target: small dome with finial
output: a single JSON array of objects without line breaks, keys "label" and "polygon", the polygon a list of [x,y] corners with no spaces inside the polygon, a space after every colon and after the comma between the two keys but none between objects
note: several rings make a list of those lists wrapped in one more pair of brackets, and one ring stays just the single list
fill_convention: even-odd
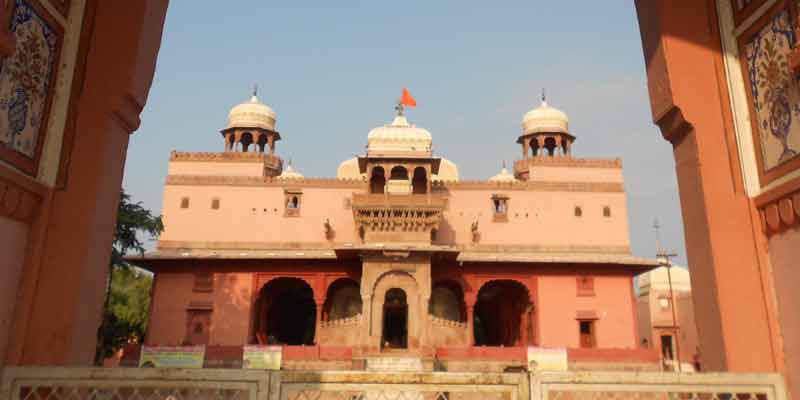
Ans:
[{"label": "small dome with finial", "polygon": [[276,114],[270,107],[260,101],[257,96],[257,89],[254,89],[253,94],[249,101],[239,104],[231,109],[228,116],[228,123],[227,128],[259,128],[274,131],[276,123]]},{"label": "small dome with finial", "polygon": [[409,153],[426,154],[431,154],[432,137],[429,131],[409,123],[402,112],[402,108],[398,108],[398,113],[392,123],[372,129],[368,135],[368,144],[367,149],[368,153],[373,155],[382,154]]},{"label": "small dome with finial", "polygon": [[292,166],[291,162],[289,162],[287,167],[278,177],[278,179],[302,179],[305,177],[304,176],[295,170]]},{"label": "small dome with finial", "polygon": [[494,182],[514,182],[518,180],[506,169],[505,162],[504,161],[501,171],[496,175],[490,178],[489,177],[489,181]]},{"label": "small dome with finial", "polygon": [[569,134],[569,119],[565,113],[557,109],[552,107],[547,103],[545,95],[543,90],[542,97],[542,101],[539,107],[533,109],[524,115],[522,122],[523,134],[542,133],[564,133]]}]

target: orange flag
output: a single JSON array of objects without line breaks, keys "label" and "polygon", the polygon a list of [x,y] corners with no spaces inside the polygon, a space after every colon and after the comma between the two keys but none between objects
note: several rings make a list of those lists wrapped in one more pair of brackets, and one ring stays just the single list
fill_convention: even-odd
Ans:
[{"label": "orange flag", "polygon": [[404,88],[402,94],[401,100],[400,101],[402,105],[409,107],[415,107],[416,105],[416,101],[410,94],[407,88]]}]

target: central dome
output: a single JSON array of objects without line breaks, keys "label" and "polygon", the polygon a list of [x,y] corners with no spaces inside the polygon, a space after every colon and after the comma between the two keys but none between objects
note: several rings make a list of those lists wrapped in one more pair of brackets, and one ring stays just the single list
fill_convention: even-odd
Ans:
[{"label": "central dome", "polygon": [[260,101],[254,94],[249,101],[238,105],[232,108],[228,117],[228,124],[227,128],[260,128],[275,131],[276,118],[276,114],[271,108]]},{"label": "central dome", "polygon": [[564,133],[569,134],[569,119],[565,113],[555,108],[551,107],[543,100],[540,106],[526,113],[522,122],[523,134],[542,133]]},{"label": "central dome", "polygon": [[405,116],[398,115],[391,124],[375,128],[369,132],[367,149],[368,153],[373,154],[416,153],[430,155],[431,151],[432,137],[429,131],[409,124]]}]

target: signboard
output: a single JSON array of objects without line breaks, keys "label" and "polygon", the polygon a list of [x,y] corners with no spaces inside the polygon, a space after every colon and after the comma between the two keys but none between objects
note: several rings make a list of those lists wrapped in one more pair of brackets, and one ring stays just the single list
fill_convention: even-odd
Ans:
[{"label": "signboard", "polygon": [[243,357],[242,368],[247,369],[272,370],[280,370],[282,361],[282,346],[249,345],[245,345],[243,349]]},{"label": "signboard", "polygon": [[139,363],[139,367],[172,368],[203,368],[205,349],[204,345],[196,346],[177,346],[173,347],[161,346],[143,346],[141,352]]},{"label": "signboard", "polygon": [[567,371],[568,363],[567,352],[565,348],[555,348],[551,349],[538,347],[528,347],[527,353],[528,365],[529,371]]}]

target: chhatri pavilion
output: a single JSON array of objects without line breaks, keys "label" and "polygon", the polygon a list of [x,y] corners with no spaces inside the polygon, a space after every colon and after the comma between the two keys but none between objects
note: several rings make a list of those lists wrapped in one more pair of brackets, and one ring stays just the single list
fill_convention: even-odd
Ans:
[{"label": "chhatri pavilion", "polygon": [[503,371],[524,366],[528,346],[567,349],[570,369],[653,368],[659,362],[655,350],[642,348],[638,334],[633,277],[656,266],[656,261],[634,257],[630,251],[627,206],[620,159],[574,158],[568,116],[546,102],[524,114],[519,135],[508,135],[521,148],[521,158],[486,181],[460,181],[457,164],[432,151],[432,133],[408,120],[401,101],[393,120],[368,132],[366,153],[341,162],[334,178],[305,178],[297,166],[285,166],[277,151],[278,141],[292,137],[276,130],[277,114],[255,96],[232,109],[221,135],[222,152],[171,152],[163,200],[164,231],[154,251],[130,260],[155,274],[146,345],[206,345],[207,365],[235,365],[245,344],[271,344],[283,346],[284,369],[362,369],[389,357],[418,360],[422,368],[455,371]]}]

